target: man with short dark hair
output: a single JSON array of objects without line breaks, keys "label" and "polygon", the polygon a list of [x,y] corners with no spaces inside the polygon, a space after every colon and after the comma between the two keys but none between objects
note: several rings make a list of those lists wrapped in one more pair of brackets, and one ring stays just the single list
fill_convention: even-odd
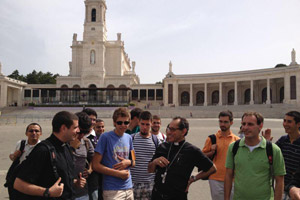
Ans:
[{"label": "man with short dark hair", "polygon": [[126,129],[126,133],[131,134],[129,135],[136,133],[140,131],[139,123],[139,119],[141,112],[142,114],[142,109],[138,108],[133,108],[135,109],[131,110],[130,114],[131,118],[130,123],[127,130]]},{"label": "man with short dark hair", "polygon": [[[148,171],[152,173],[156,172],[155,177],[155,183],[152,194],[152,199],[155,200],[164,200],[162,199],[175,200],[179,199],[183,200],[187,199],[187,194],[190,184],[200,179],[207,177],[216,171],[214,164],[205,156],[199,148],[185,141],[185,136],[187,135],[189,128],[189,123],[185,118],[179,117],[175,117],[169,125],[167,133],[168,142],[163,143],[157,148],[154,156],[148,166]],[[195,176],[190,176],[195,166],[200,172]]]},{"label": "man with short dark hair", "polygon": [[[25,161],[22,162],[21,167],[14,184],[14,188],[20,192],[15,200],[34,199],[41,199],[58,198],[63,200],[72,199],[74,198],[73,184],[75,184],[79,187],[84,187],[86,180],[81,177],[74,179],[73,176],[74,171],[73,156],[68,143],[73,140],[74,140],[78,131],[78,117],[75,115],[66,111],[61,111],[55,115],[52,121],[53,132],[50,137],[46,139],[47,141],[40,142],[32,151]],[[51,153],[55,153],[50,155],[49,149],[45,143],[51,144],[51,147],[56,150]],[[51,163],[53,159],[55,159],[56,163]],[[54,171],[53,164],[55,164],[56,171]]]},{"label": "man with short dark hair", "polygon": [[158,139],[160,143],[162,143],[166,141],[166,135],[161,132],[160,133],[161,123],[161,118],[157,115],[153,115],[152,123],[151,128],[151,134],[156,135],[156,136]]},{"label": "man with short dark hair", "polygon": [[[260,136],[260,132],[263,127],[264,118],[260,113],[254,112],[245,112],[242,117],[242,129],[244,133],[244,138],[231,144],[228,149],[226,161],[226,172],[224,188],[225,192],[224,199],[229,200],[230,198],[233,180],[234,177],[234,194],[233,199],[272,199],[279,200],[282,198],[283,186],[283,178],[285,174],[285,170],[283,157],[279,147],[275,144],[270,143],[273,156],[272,157],[272,165],[269,162],[269,157],[267,157],[267,143],[265,138]],[[273,192],[271,180],[274,175],[275,183],[274,194]],[[237,149],[234,156],[233,149],[236,142],[238,149]],[[273,170],[269,169],[272,167]]]},{"label": "man with short dark hair", "polygon": [[113,118],[113,123],[116,128],[112,131],[106,132],[102,134],[98,143],[95,150],[95,154],[92,163],[93,170],[99,173],[103,173],[103,200],[121,199],[128,200],[133,200],[132,179],[131,181],[130,167],[135,167],[134,154],[131,135],[125,134],[125,132],[128,127],[130,118],[130,114],[126,108],[119,108],[114,111]]},{"label": "man with short dark hair", "polygon": [[294,174],[296,173],[300,166],[300,160],[299,162],[300,152],[300,134],[299,130],[300,126],[300,113],[297,111],[291,111],[287,113],[286,112],[283,122],[283,126],[287,135],[282,136],[276,143],[280,148],[282,152],[284,158],[286,170],[286,174],[284,178],[285,191],[284,198],[285,199],[289,199],[288,195],[289,193],[289,188],[288,186],[292,184],[290,183],[293,178]]},{"label": "man with short dark hair", "polygon": [[140,200],[151,199],[151,195],[154,183],[154,179],[155,173],[148,173],[148,164],[152,157],[155,152],[157,146],[159,142],[157,137],[151,134],[150,130],[152,121],[152,114],[148,111],[143,111],[140,115],[140,122],[139,124],[140,128],[140,132],[131,135],[133,138],[133,146],[135,151],[136,157],[136,163],[135,167],[131,169],[132,179],[134,191],[134,200]]},{"label": "man with short dark hair", "polygon": [[[224,200],[224,183],[226,170],[225,166],[227,151],[230,144],[235,141],[239,139],[239,137],[235,135],[231,132],[230,128],[233,123],[233,115],[230,110],[220,112],[218,117],[219,119],[219,124],[220,130],[216,134],[211,136],[207,138],[203,150],[202,150],[204,154],[212,159],[218,171],[210,176],[209,177],[209,182],[212,200]],[[215,137],[215,144],[212,144],[212,140],[211,137]],[[231,199],[233,195],[233,189],[232,192]]]}]

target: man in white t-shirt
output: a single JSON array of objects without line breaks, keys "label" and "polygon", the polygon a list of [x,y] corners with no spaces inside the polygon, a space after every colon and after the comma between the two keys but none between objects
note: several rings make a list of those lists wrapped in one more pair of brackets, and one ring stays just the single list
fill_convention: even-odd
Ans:
[{"label": "man in white t-shirt", "polygon": [[36,144],[40,142],[39,138],[42,134],[42,130],[41,126],[37,123],[32,123],[27,126],[25,134],[27,137],[24,148],[23,153],[20,150],[20,148],[22,140],[18,141],[15,148],[14,152],[12,152],[9,156],[9,157],[13,162],[16,158],[20,157],[20,164],[23,160],[24,161]]},{"label": "man in white t-shirt", "polygon": [[153,115],[153,117],[151,129],[151,134],[156,135],[157,139],[158,137],[159,143],[162,143],[166,141],[166,135],[160,132],[161,124],[161,118],[157,115]]}]

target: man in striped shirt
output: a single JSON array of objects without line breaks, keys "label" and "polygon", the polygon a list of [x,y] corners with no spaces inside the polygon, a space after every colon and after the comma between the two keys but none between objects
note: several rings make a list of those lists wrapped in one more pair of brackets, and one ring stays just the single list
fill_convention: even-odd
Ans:
[{"label": "man in striped shirt", "polygon": [[283,200],[284,199],[289,199],[288,194],[288,189],[287,187],[290,183],[296,171],[300,164],[300,159],[299,161],[300,153],[300,134],[299,130],[300,124],[300,113],[296,111],[291,111],[287,113],[286,112],[283,122],[283,126],[287,135],[282,136],[276,143],[280,148],[282,152],[284,158],[286,170],[286,174],[284,178],[285,192]]},{"label": "man in striped shirt", "polygon": [[146,111],[141,113],[139,120],[140,132],[132,135],[133,139],[133,146],[135,150],[136,158],[136,166],[131,169],[132,179],[134,191],[134,200],[144,199],[142,200],[148,199],[150,200],[153,187],[155,174],[153,173],[148,173],[148,163],[152,158],[155,152],[156,148],[158,144],[158,140],[155,135],[151,135],[152,116],[150,112]]}]

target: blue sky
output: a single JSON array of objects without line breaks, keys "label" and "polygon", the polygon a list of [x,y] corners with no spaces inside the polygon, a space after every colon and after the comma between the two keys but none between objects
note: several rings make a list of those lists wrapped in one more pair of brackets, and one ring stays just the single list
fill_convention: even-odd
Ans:
[{"label": "blue sky", "polygon": [[[213,0],[208,1],[200,0],[106,0],[108,9],[106,14],[108,34],[108,40],[116,40],[118,32],[122,33],[122,39],[125,43],[125,49],[132,61],[136,61],[136,72],[139,76],[142,83],[154,83],[162,80],[168,71],[168,64],[171,59],[173,65],[173,73],[178,74],[194,74],[237,71],[275,67],[278,63],[290,64],[291,60],[291,51],[294,47],[299,58],[300,50],[300,0],[231,0],[227,1]],[[78,34],[78,40],[82,40],[84,17],[84,0],[2,0],[0,10],[0,61],[2,65],[2,72],[7,75],[17,68],[21,74],[27,74],[33,70],[56,73],[67,75],[69,70],[68,63],[71,59],[71,45],[73,32]]]}]

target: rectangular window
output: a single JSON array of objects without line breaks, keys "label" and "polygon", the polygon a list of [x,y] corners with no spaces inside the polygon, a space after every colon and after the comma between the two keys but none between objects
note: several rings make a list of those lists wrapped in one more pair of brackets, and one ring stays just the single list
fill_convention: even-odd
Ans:
[{"label": "rectangular window", "polygon": [[163,89],[156,89],[156,100],[163,100]]},{"label": "rectangular window", "polygon": [[168,84],[168,104],[173,104],[173,84]]},{"label": "rectangular window", "polygon": [[154,100],[154,89],[148,89],[148,100]]},{"label": "rectangular window", "polygon": [[146,100],[146,89],[141,89],[140,92],[140,100]]},{"label": "rectangular window", "polygon": [[33,90],[33,97],[39,97],[39,90]]},{"label": "rectangular window", "polygon": [[290,98],[292,99],[296,99],[296,76],[291,76],[290,79]]},{"label": "rectangular window", "polygon": [[31,90],[27,89],[25,89],[24,94],[25,99],[27,97],[31,97]]},{"label": "rectangular window", "polygon": [[138,90],[136,89],[134,90],[132,90],[132,100],[138,100]]}]

